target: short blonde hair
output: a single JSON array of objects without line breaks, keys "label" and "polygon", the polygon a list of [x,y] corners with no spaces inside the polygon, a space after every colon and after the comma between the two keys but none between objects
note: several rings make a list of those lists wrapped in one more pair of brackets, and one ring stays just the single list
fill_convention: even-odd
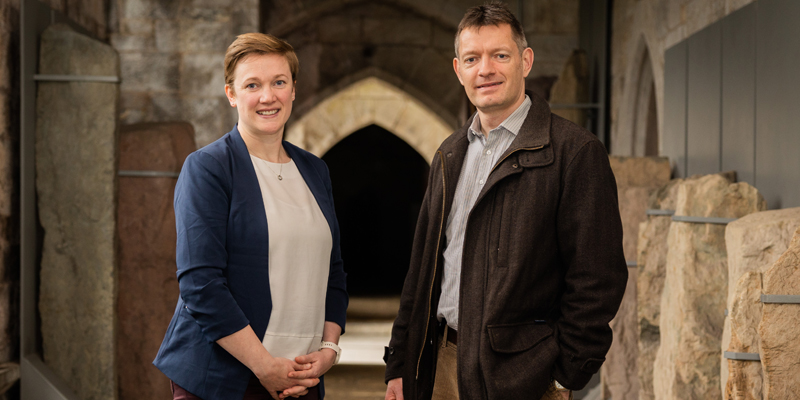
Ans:
[{"label": "short blonde hair", "polygon": [[299,71],[299,61],[293,48],[289,43],[270,34],[258,33],[247,33],[238,36],[227,49],[224,61],[225,72],[224,76],[226,85],[233,86],[235,69],[239,62],[248,56],[254,54],[262,55],[269,54],[278,54],[285,57],[289,65],[292,77],[292,81],[296,82],[296,78]]}]

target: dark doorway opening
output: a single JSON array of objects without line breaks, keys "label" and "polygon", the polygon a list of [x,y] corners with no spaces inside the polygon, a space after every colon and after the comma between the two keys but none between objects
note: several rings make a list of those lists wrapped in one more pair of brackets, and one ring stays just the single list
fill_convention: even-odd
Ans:
[{"label": "dark doorway opening", "polygon": [[338,143],[322,157],[330,169],[336,212],[340,227],[342,255],[345,270],[348,274],[348,292],[354,296],[397,296],[401,291],[410,260],[411,247],[417,218],[426,187],[429,166],[422,156],[404,141],[388,131],[376,125],[370,125],[350,135]]}]

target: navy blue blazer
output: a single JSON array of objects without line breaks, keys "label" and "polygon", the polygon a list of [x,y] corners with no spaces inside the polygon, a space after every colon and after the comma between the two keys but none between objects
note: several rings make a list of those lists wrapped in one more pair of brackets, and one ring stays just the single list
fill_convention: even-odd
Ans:
[{"label": "navy blue blazer", "polygon": [[[267,328],[272,308],[268,268],[268,225],[260,187],[247,148],[235,126],[232,131],[221,138],[189,155],[185,161],[175,188],[174,204],[177,233],[176,260],[180,294],[174,314],[153,364],[179,386],[204,399],[241,399],[252,375],[251,371],[216,343],[219,339],[241,330],[249,324],[262,341]],[[324,319],[339,324],[344,332],[346,310],[348,303],[345,274],[341,261],[339,228],[335,215],[329,174],[326,164],[314,155],[287,142],[283,142],[285,150],[294,161],[330,226],[332,235],[332,247]],[[321,380],[319,389],[324,393]]]}]

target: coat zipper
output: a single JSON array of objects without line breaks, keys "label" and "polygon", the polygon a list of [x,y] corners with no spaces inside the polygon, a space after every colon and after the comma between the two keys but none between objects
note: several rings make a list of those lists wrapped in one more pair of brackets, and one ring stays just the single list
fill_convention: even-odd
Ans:
[{"label": "coat zipper", "polygon": [[437,241],[437,245],[435,254],[433,275],[430,286],[428,306],[428,315],[426,318],[426,323],[425,332],[423,336],[423,342],[418,361],[415,380],[418,380],[422,356],[424,352],[425,343],[427,340],[427,335],[430,322],[430,311],[437,267],[438,267],[438,252],[441,241],[441,236],[444,223],[444,217],[446,201],[445,167],[443,155],[441,151],[438,151],[442,167],[442,172],[443,194],[441,218],[439,231]]},{"label": "coat zipper", "polygon": [[531,148],[522,148],[516,149],[505,156],[495,164],[495,165],[490,172],[490,174],[506,159],[513,154],[519,151],[526,150],[526,151],[530,151],[542,149],[545,146],[543,145],[540,146]]}]

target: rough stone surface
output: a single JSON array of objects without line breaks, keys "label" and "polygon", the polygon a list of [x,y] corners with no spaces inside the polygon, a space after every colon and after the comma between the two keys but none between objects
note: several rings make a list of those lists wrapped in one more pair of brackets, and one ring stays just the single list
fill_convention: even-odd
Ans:
[{"label": "rough stone surface", "polygon": [[[654,387],[655,399],[684,399],[689,400],[722,398],[720,387],[720,368],[721,344],[727,289],[727,256],[724,238],[725,225],[714,224],[673,222],[669,231],[666,276],[662,297],[660,321],[660,343],[654,366]],[[745,183],[734,183],[717,173],[679,184],[675,215],[684,216],[738,218],[766,209],[766,202],[756,189]]]},{"label": "rough stone surface", "polygon": [[[639,235],[639,225],[647,218],[648,198],[661,186],[668,182],[670,174],[669,163],[666,158],[637,158],[612,156],[609,161],[617,182],[620,213],[623,227],[623,247],[626,259],[635,263],[637,256],[637,239]],[[619,311],[610,324],[614,334],[614,339],[601,372],[603,384],[603,398],[623,399],[638,399],[639,385],[637,369],[638,346],[637,297],[638,269],[634,266],[630,266],[626,290]]]},{"label": "rough stone surface", "polygon": [[[43,250],[41,262],[39,307],[44,361],[83,399],[103,399],[116,398],[115,356],[115,271],[117,256],[115,248],[116,214],[116,169],[117,153],[116,128],[119,90],[116,84],[88,82],[43,82],[38,84],[36,134],[36,182],[40,221],[44,231]],[[119,70],[118,55],[110,46],[76,33],[61,25],[53,25],[43,33],[40,47],[39,74],[117,75]]]},{"label": "rough stone surface", "polygon": [[[800,398],[800,379],[797,374],[800,369],[800,330],[797,323],[800,319],[800,304],[763,304],[763,315],[758,330],[760,339],[762,366],[764,375],[764,400],[793,399]],[[774,265],[763,273],[763,294],[800,295],[800,228],[795,233],[787,250]]]},{"label": "rough stone surface", "polygon": [[[733,288],[733,297],[729,313],[732,333],[729,346],[722,348],[729,352],[759,353],[759,346],[758,327],[762,314],[760,296],[762,292],[761,283],[761,271],[750,271],[743,274]],[[724,391],[726,400],[762,400],[763,381],[761,364],[757,361],[731,360],[722,360],[729,365],[729,374]]]},{"label": "rough stone surface", "polygon": [[[175,271],[175,248],[176,238],[173,199],[176,178],[162,177],[157,178],[119,177],[118,215],[119,257],[117,314],[118,312],[117,357],[123,361],[118,366],[119,400],[170,398],[169,380],[151,364],[160,345],[172,315],[179,292]],[[119,140],[120,150],[119,169],[179,172],[184,160],[195,148],[192,126],[187,123],[146,123],[121,127]]]},{"label": "rough stone surface", "polygon": [[[728,280],[727,309],[731,311],[735,295],[736,283],[742,275],[749,271],[763,271],[771,266],[787,249],[793,234],[800,224],[800,208],[767,211],[751,214],[729,224],[726,229],[725,236],[728,255]],[[727,350],[731,341],[731,319],[726,317],[722,341],[722,350]],[[721,366],[721,388],[725,390],[728,374],[728,361],[723,358]],[[754,321],[758,325],[758,318]]]},{"label": "rough stone surface", "polygon": [[[557,80],[551,89],[550,96],[550,102],[554,104],[563,104],[586,103],[589,101],[589,76],[588,65],[585,51],[581,50],[574,50],[564,66]],[[562,109],[554,108],[553,113],[571,121],[580,126],[585,126],[586,120],[586,109]]]},{"label": "rough stone surface", "polygon": [[[671,224],[671,216],[652,215],[640,224],[637,257],[637,306],[639,350],[637,362],[640,391],[638,396],[642,400],[654,400],[653,383],[653,368],[656,355],[660,342],[659,324],[661,303],[661,296],[663,289],[666,270],[666,263],[668,250],[667,239],[669,228]],[[673,179],[652,194],[648,202],[648,209],[674,210],[676,205],[678,188],[683,179]]]}]

